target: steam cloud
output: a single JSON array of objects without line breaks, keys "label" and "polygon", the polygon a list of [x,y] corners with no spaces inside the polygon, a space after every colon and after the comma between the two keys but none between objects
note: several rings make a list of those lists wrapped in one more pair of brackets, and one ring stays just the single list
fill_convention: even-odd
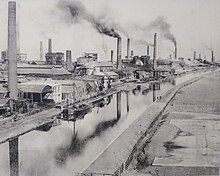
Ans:
[{"label": "steam cloud", "polygon": [[[103,17],[97,18],[99,17],[96,17],[92,14],[88,12],[86,8],[81,2],[75,0],[69,1],[71,0],[66,0],[62,1],[59,1],[57,5],[63,12],[68,13],[69,16],[73,22],[77,23],[82,20],[86,20],[88,22],[101,34],[103,34],[111,37],[118,38],[120,37],[119,33],[115,31],[115,28],[117,28],[117,26],[116,24],[109,24],[104,21],[103,22]],[[111,25],[115,26],[113,27],[111,27]]]},{"label": "steam cloud", "polygon": [[166,21],[164,17],[160,16],[158,17],[147,26],[147,30],[157,29],[161,32],[162,36],[166,39],[169,40],[176,46],[177,44],[175,36],[171,33],[170,29],[171,25],[167,22]]}]

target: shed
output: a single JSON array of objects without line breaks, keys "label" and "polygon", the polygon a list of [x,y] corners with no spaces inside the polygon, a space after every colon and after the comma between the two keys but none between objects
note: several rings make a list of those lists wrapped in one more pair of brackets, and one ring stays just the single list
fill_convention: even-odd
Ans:
[{"label": "shed", "polygon": [[50,85],[38,84],[20,84],[19,83],[18,88],[21,92],[22,95],[23,93],[23,98],[26,98],[31,100],[31,103],[36,102],[42,102],[45,95],[49,93],[52,93],[53,91],[51,86]]}]

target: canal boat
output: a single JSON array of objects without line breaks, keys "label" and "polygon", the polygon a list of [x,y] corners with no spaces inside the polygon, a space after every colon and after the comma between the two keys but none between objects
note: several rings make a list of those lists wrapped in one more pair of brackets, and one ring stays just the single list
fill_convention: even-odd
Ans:
[{"label": "canal boat", "polygon": [[75,105],[66,107],[63,111],[63,119],[65,120],[69,120],[71,119],[76,120],[81,118],[82,117],[83,117],[90,111],[91,107],[90,108],[89,104],[82,104],[78,105]]},{"label": "canal boat", "polygon": [[86,114],[89,112],[90,108],[89,104],[81,104],[77,106],[75,106],[77,105],[73,106],[73,112],[72,110],[73,115],[77,115],[75,116],[79,115]]}]

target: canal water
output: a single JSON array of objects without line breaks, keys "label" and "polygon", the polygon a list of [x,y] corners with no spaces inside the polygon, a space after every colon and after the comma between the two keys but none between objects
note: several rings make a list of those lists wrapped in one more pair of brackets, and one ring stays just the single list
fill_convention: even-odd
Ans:
[{"label": "canal water", "polygon": [[[60,125],[52,127],[49,131],[38,131],[36,130],[19,137],[19,163],[20,167],[19,170],[20,176],[73,176],[76,172],[81,172],[85,169],[110,145],[122,132],[126,130],[133,121],[146,110],[146,109],[153,101],[153,95],[152,91],[133,90],[128,93],[129,101],[129,112],[127,112],[127,97],[125,92],[121,94],[121,118],[117,119],[116,94],[108,98],[108,104],[100,107],[96,106],[87,114],[74,122],[72,121],[61,121]],[[9,161],[9,145],[8,142],[0,145],[0,175],[6,176],[10,174]],[[175,84],[179,84],[194,77],[204,74],[204,72],[196,72],[175,78]],[[162,96],[162,95],[175,85],[172,84],[167,82],[162,84],[161,85],[161,89],[156,91],[156,97]]]}]

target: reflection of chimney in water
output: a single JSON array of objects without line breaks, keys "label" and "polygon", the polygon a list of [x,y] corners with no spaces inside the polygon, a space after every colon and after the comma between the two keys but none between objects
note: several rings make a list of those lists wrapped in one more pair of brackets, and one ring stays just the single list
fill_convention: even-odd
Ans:
[{"label": "reflection of chimney in water", "polygon": [[48,53],[52,53],[52,39],[49,39],[48,42]]},{"label": "reflection of chimney in water", "polygon": [[128,37],[127,42],[127,59],[130,59],[130,39]]},{"label": "reflection of chimney in water", "polygon": [[10,98],[15,100],[18,98],[17,79],[17,47],[16,28],[16,2],[11,1],[9,2],[8,3],[8,87],[10,94]]},{"label": "reflection of chimney in water", "polygon": [[113,56],[114,52],[115,51],[111,50],[111,62],[113,65]]},{"label": "reflection of chimney in water", "polygon": [[117,69],[120,69],[121,67],[121,37],[118,37],[117,40]]}]

